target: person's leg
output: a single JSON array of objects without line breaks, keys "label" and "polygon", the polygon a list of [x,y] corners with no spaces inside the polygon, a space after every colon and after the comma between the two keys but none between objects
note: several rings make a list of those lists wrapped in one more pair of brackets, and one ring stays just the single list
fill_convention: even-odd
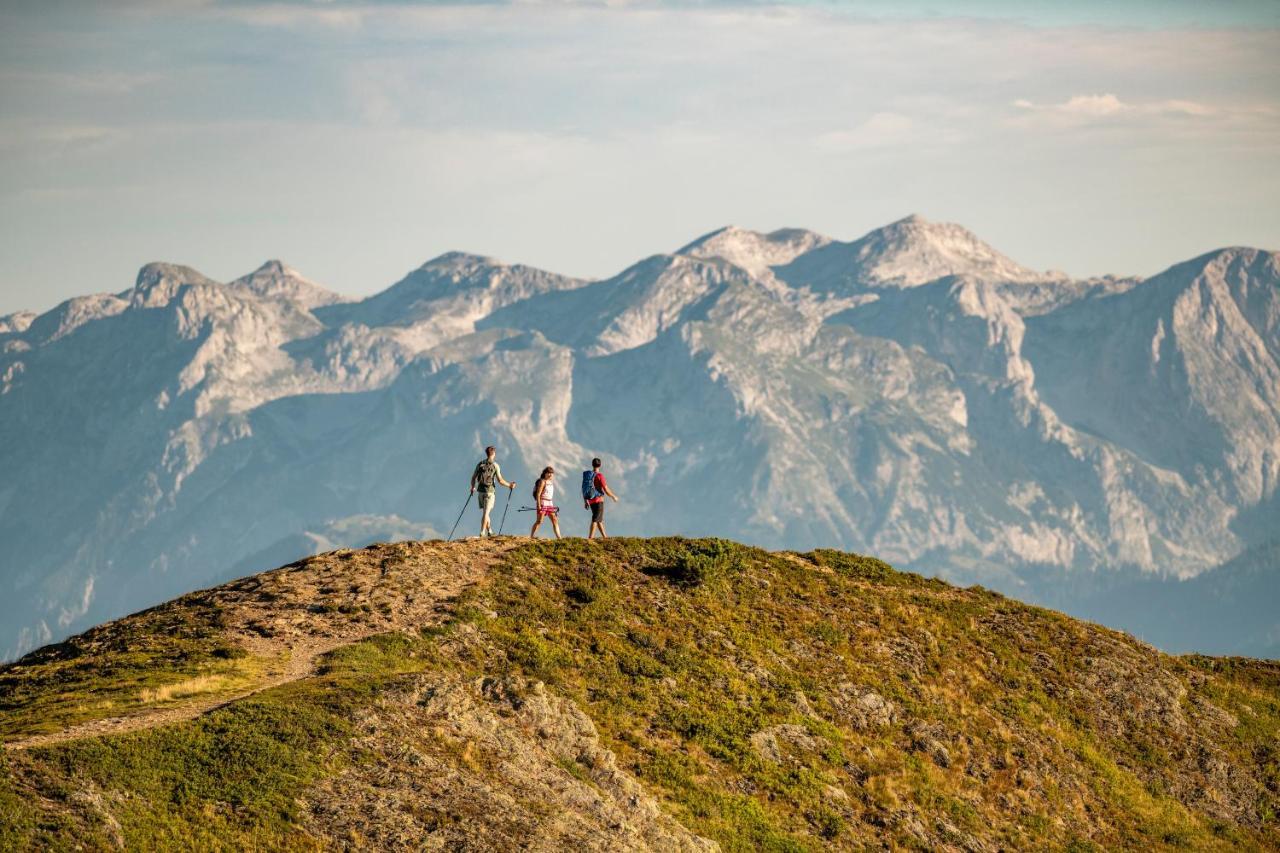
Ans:
[{"label": "person's leg", "polygon": [[535,520],[532,526],[530,534],[531,538],[537,538],[536,534],[542,522],[542,514],[535,511]]},{"label": "person's leg", "polygon": [[558,514],[553,513],[548,517],[550,517],[556,539],[561,539],[562,537],[558,522]]},{"label": "person's leg", "polygon": [[605,538],[603,519],[604,515],[604,508],[603,501],[591,504],[592,514],[592,530],[600,532],[600,538]]}]

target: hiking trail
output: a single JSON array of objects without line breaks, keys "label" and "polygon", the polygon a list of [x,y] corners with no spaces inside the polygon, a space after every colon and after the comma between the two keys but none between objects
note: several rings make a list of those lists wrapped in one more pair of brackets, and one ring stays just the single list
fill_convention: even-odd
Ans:
[{"label": "hiking trail", "polygon": [[167,606],[211,606],[218,609],[224,638],[260,661],[268,661],[264,673],[243,690],[192,696],[175,702],[147,705],[129,713],[74,724],[57,731],[16,738],[2,744],[5,749],[16,750],[143,730],[191,719],[265,690],[314,675],[320,658],[328,652],[375,635],[441,624],[452,612],[460,593],[481,580],[503,555],[527,540],[507,535],[501,538],[379,544],[360,549],[344,549],[309,557],[277,569],[184,596]]}]

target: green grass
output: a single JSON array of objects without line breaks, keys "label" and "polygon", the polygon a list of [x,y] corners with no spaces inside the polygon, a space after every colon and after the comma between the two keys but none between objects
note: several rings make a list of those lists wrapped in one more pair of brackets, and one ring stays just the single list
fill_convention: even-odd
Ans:
[{"label": "green grass", "polygon": [[[1046,687],[1074,668],[1098,629],[980,590],[966,591],[895,570],[875,559],[825,550],[799,556],[772,554],[722,541],[673,539],[572,541],[533,544],[513,554],[467,615],[497,648],[475,667],[511,670],[546,683],[583,704],[625,766],[652,787],[683,824],[731,849],[818,849],[829,843],[859,844],[887,834],[908,845],[912,838],[890,828],[895,810],[942,816],[961,833],[984,834],[993,823],[1006,827],[1005,841],[1021,846],[1066,845],[1071,839],[1051,809],[1034,804],[1054,799],[1104,827],[1101,843],[1140,842],[1169,847],[1229,847],[1208,821],[1165,792],[1172,784],[1147,787],[1145,777],[1175,774],[1158,746],[1170,734],[1158,729],[1114,739],[1096,726],[1089,708]],[[882,731],[858,731],[840,719],[830,700],[842,683],[867,684],[898,705],[901,716],[945,731],[953,762],[945,770],[914,749],[901,724]],[[1037,779],[1025,794],[1008,772],[994,778],[1028,805],[998,807],[988,787],[965,772],[964,762],[1008,753],[1010,736],[1037,739]],[[785,724],[804,726],[811,742],[775,764],[762,758],[750,739],[762,729]],[[1280,715],[1273,706],[1257,716],[1269,722],[1244,738],[1259,749]],[[1089,792],[1065,795],[1059,775],[1092,779]],[[1017,632],[990,634],[979,627],[988,619],[1016,620]],[[899,658],[876,647],[906,642]],[[881,801],[859,795],[869,787],[880,791]],[[831,787],[846,791],[849,800],[831,798]]]},{"label": "green grass", "polygon": [[[321,676],[264,691],[192,721],[120,736],[81,740],[10,755],[0,779],[0,849],[69,849],[76,845],[109,847],[115,837],[129,849],[174,850],[207,849],[314,849],[317,843],[299,830],[298,798],[310,783],[353,758],[346,747],[355,713],[398,679],[423,668],[423,662],[409,654],[418,643],[398,634],[358,642],[329,656]],[[86,806],[86,792],[97,792],[120,826],[113,832],[96,809]]]},{"label": "green grass", "polygon": [[[459,601],[454,622],[413,637],[387,634],[329,654],[318,677],[256,694],[201,718],[157,729],[9,754],[0,768],[0,849],[102,847],[117,841],[141,849],[240,848],[312,849],[298,801],[317,780],[370,757],[352,744],[353,720],[404,679],[423,671],[536,679],[585,710],[618,760],[681,824],[731,850],[801,851],[891,843],[908,850],[975,837],[1007,849],[1260,849],[1277,845],[1276,806],[1280,790],[1280,667],[1240,660],[1155,658],[1122,636],[978,589],[964,590],[897,571],[877,560],[830,551],[778,555],[719,540],[544,541],[520,547]],[[244,661],[219,644],[216,614],[162,609],[79,644],[42,653],[0,673],[15,690],[0,710],[0,733],[84,718],[90,698],[127,696]],[[1191,734],[1153,718],[1115,724],[1149,708],[1101,705],[1103,694],[1076,681],[1092,659],[1122,654],[1175,675],[1186,688],[1180,707],[1189,721],[1210,701],[1239,721],[1213,734],[1213,746],[1258,779],[1258,799],[1245,824],[1217,819],[1177,794],[1213,781],[1197,778]],[[847,698],[869,688],[894,704],[897,718],[886,726],[860,727]],[[585,768],[562,758],[562,770],[585,782]],[[458,772],[478,772],[460,755]],[[934,756],[940,742],[950,760]]]},{"label": "green grass", "polygon": [[244,689],[258,679],[267,661],[247,656],[242,649],[224,641],[217,611],[189,601],[181,606],[167,604],[30,654],[17,662],[0,668],[0,740],[60,730],[74,724],[107,717],[123,716],[155,705],[176,703],[191,695],[219,695]]}]

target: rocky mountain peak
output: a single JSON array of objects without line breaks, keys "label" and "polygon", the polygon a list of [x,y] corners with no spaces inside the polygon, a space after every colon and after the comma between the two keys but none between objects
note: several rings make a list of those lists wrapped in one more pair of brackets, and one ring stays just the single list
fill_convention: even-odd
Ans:
[{"label": "rocky mountain peak", "polygon": [[1040,281],[1048,276],[1023,267],[1002,254],[964,227],[953,223],[932,222],[915,213],[888,225],[874,230],[848,246],[866,276],[882,284],[901,286],[913,286],[948,275],[966,275],[980,279],[998,281]]},{"label": "rocky mountain peak", "polygon": [[230,288],[250,292],[260,297],[271,299],[284,299],[298,303],[309,309],[345,301],[341,296],[309,280],[281,261],[272,259],[265,262],[253,272],[231,283]]},{"label": "rocky mountain peak", "polygon": [[704,235],[678,250],[676,254],[702,258],[719,257],[756,275],[766,273],[771,268],[789,263],[802,254],[831,242],[830,238],[804,229],[786,228],[764,233],[729,225]]},{"label": "rocky mountain peak", "polygon": [[27,311],[20,311],[12,314],[0,317],[0,334],[9,334],[20,333],[26,330],[35,319],[37,315],[33,312]]},{"label": "rocky mountain peak", "polygon": [[476,271],[507,267],[507,265],[495,258],[462,251],[450,251],[435,257],[422,264],[418,269],[422,271],[443,272],[461,275],[473,275]]},{"label": "rocky mountain peak", "polygon": [[490,312],[540,293],[577,287],[584,281],[519,264],[507,264],[491,257],[455,251],[435,257],[411,272],[391,287],[362,301],[324,308],[316,314],[329,323],[356,322],[369,326],[391,325],[403,327],[423,323],[448,325],[455,331],[473,327],[474,322]]},{"label": "rocky mountain peak", "polygon": [[137,307],[157,307],[167,304],[181,287],[188,285],[204,285],[217,286],[218,282],[187,266],[160,262],[153,262],[145,265],[139,270],[133,290],[129,296],[131,304]]},{"label": "rocky mountain peak", "polygon": [[[1280,354],[1280,342],[1275,337],[1280,328],[1280,253],[1245,247],[1228,247],[1209,252],[1174,266],[1134,288],[1129,298],[1138,303],[1154,306],[1179,306],[1175,320],[1216,324],[1224,311],[1228,315],[1238,314],[1253,327],[1264,345],[1274,353]],[[1211,329],[1207,333],[1211,337],[1217,334]]]},{"label": "rocky mountain peak", "polygon": [[182,284],[218,284],[195,269],[184,265],[161,262],[150,262],[141,267],[137,275],[135,283],[135,290],[145,290],[166,282]]}]

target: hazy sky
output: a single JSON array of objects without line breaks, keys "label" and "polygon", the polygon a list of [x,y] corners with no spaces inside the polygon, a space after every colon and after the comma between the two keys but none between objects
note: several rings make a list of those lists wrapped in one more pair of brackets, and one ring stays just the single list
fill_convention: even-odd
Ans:
[{"label": "hazy sky", "polygon": [[46,308],[74,294],[128,288],[139,266],[154,259],[184,263],[225,281],[278,257],[324,285],[349,294],[374,293],[441,251],[463,249],[579,275],[606,275],[728,222],[759,229],[801,225],[846,240],[911,212],[962,223],[1021,263],[1073,273],[1151,273],[1208,249],[1236,243],[1280,249],[1280,2],[784,3],[734,2],[474,3],[10,2],[0,4],[0,312]]}]

